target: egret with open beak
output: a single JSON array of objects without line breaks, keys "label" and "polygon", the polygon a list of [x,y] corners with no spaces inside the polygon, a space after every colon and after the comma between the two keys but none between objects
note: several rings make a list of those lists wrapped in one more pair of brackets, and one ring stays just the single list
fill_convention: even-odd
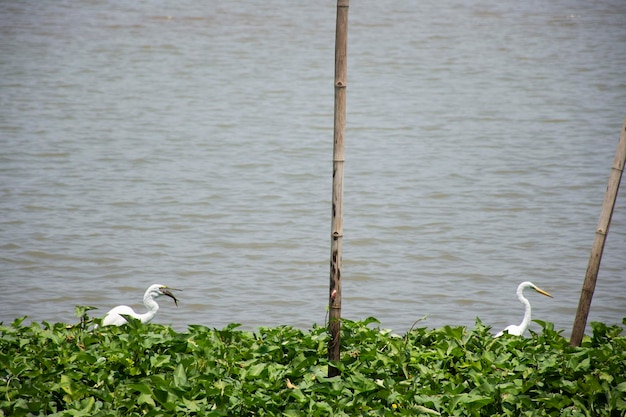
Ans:
[{"label": "egret with open beak", "polygon": [[140,314],[136,313],[131,307],[124,305],[117,306],[107,312],[102,321],[102,326],[115,325],[119,326],[128,322],[124,317],[124,315],[133,317],[139,320],[143,323],[146,323],[152,320],[156,314],[159,308],[156,299],[163,295],[165,295],[173,299],[177,307],[177,298],[170,292],[177,289],[168,287],[160,284],[153,284],[146,291],[143,298],[143,303],[148,310],[146,313]]}]

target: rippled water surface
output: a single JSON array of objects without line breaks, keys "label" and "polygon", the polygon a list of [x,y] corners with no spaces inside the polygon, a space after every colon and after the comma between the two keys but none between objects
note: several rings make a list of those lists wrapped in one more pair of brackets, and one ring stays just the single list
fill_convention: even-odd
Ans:
[{"label": "rippled water surface", "polygon": [[[120,302],[141,309],[142,292],[153,282],[183,288],[178,309],[167,298],[154,321],[185,329],[189,323],[220,327],[235,321],[247,328],[285,324],[306,328],[325,321],[329,275],[335,3],[245,0],[236,2],[88,1],[28,1],[0,3],[0,322],[28,314],[30,320],[74,322],[74,305],[94,305],[100,314]],[[530,293],[534,318],[549,321],[569,336],[626,108],[626,4],[619,0],[502,2],[493,0],[408,2],[363,0],[350,4],[343,259],[343,316],[354,320],[375,315],[384,325],[401,333],[425,315],[424,326],[473,325],[476,317],[496,329],[521,320],[522,308],[513,294],[519,281],[530,280],[554,295],[554,300]],[[626,315],[626,202],[618,198],[589,319],[618,325]]]}]

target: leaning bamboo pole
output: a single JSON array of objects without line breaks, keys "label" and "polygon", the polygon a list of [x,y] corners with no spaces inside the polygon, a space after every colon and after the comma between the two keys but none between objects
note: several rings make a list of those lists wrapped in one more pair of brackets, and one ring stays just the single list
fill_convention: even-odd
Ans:
[{"label": "leaning bamboo pole", "polygon": [[[328,359],[332,361],[340,360],[341,334],[341,301],[342,297],[341,282],[343,223],[343,185],[345,154],[344,147],[344,136],[346,117],[347,58],[347,31],[349,0],[337,0],[337,7],[335,50],[335,75],[334,86],[335,94],[334,117],[333,175],[332,196],[330,276],[329,297],[329,316],[328,329],[330,337],[328,344]],[[337,368],[330,366],[328,370],[328,377],[336,376],[340,373]]]},{"label": "leaning bamboo pole", "polygon": [[571,346],[580,346],[586,325],[592,299],[595,288],[602,255],[613,212],[626,159],[626,118],[625,118],[620,137],[607,188],[597,229],[583,285],[570,341]]}]

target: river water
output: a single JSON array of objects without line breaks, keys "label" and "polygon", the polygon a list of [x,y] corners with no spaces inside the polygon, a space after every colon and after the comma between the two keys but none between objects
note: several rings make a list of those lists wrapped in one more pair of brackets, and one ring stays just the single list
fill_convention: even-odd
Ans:
[{"label": "river water", "polygon": [[[303,328],[324,323],[328,298],[332,156],[335,1],[242,0],[235,2],[159,1],[41,1],[0,2],[0,321],[7,323],[26,314],[32,321],[75,322],[75,305],[97,306],[96,316],[121,302],[142,310],[141,294],[153,282],[181,288],[179,308],[164,298],[155,321],[183,330],[191,323],[220,328],[235,321],[247,329],[285,324]],[[626,4],[622,0],[576,1],[351,1],[349,23],[343,262],[343,316],[353,321],[374,315],[384,326],[402,333],[421,317],[420,326],[473,325],[477,316],[496,331],[521,319],[523,309],[514,296],[517,283],[528,279],[554,295],[553,299],[529,293],[534,318],[550,322],[569,336],[626,108]],[[589,319],[618,325],[626,315],[626,200],[618,198]]]}]

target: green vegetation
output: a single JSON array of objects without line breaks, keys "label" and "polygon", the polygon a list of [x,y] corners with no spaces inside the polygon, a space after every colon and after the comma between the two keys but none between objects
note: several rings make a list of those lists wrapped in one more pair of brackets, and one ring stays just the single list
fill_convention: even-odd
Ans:
[{"label": "green vegetation", "polygon": [[371,318],[361,322],[343,321],[342,361],[331,364],[343,371],[340,377],[327,378],[327,329],[315,326],[307,332],[289,327],[261,328],[254,332],[240,331],[235,323],[220,330],[197,325],[190,326],[187,332],[176,332],[169,327],[132,321],[125,326],[90,329],[92,322],[85,314],[88,308],[81,307],[76,310],[82,321],[76,325],[37,323],[24,326],[22,317],[8,326],[0,325],[0,415],[13,416],[47,415],[68,416],[392,416],[623,416],[626,411],[626,337],[621,336],[622,327],[593,323],[593,335],[585,339],[581,348],[574,348],[547,323],[538,321],[543,331],[528,338],[509,336],[494,339],[486,326],[478,320],[474,329],[447,326],[437,329],[418,328],[400,337],[377,327],[377,321]]}]

